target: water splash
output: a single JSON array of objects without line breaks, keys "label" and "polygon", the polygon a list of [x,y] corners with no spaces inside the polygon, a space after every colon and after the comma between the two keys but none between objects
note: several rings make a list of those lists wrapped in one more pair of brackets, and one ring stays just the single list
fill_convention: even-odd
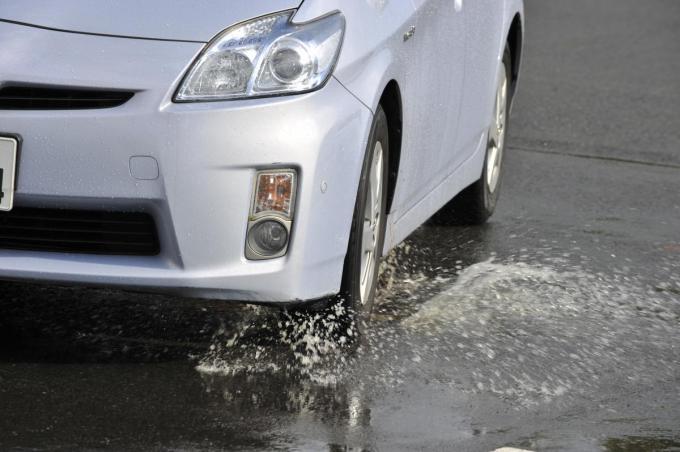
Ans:
[{"label": "water splash", "polygon": [[324,312],[279,314],[276,310],[256,308],[238,327],[217,333],[211,350],[201,359],[197,368],[203,374],[232,376],[262,374],[327,387],[365,383],[375,391],[392,388],[407,380],[433,379],[459,393],[489,394],[520,407],[586,395],[605,385],[627,385],[673,378],[680,363],[676,345],[680,343],[680,302],[676,291],[680,284],[671,262],[664,283],[648,285],[626,268],[600,273],[570,262],[570,254],[533,256],[526,250],[502,260],[494,258],[465,267],[460,260],[444,271],[419,265],[424,251],[403,246],[389,257],[374,319],[361,329],[346,316],[341,303]]},{"label": "water splash", "polygon": [[356,334],[355,326],[342,302],[338,302],[319,312],[265,310],[256,308],[253,312],[257,314],[243,320],[230,336],[224,328],[217,332],[210,350],[200,361],[197,367],[198,371],[207,374],[234,375],[242,372],[255,373],[285,371],[299,378],[303,377],[323,385],[332,385],[337,383],[347,362],[345,351],[351,346]]},{"label": "water splash", "polygon": [[677,354],[669,354],[669,343],[680,343],[680,335],[677,328],[680,310],[678,300],[663,295],[627,274],[606,275],[590,272],[575,266],[560,271],[550,266],[520,262],[498,262],[491,259],[471,266],[464,270],[453,285],[422,305],[418,312],[402,322],[404,326],[424,336],[432,338],[429,353],[430,357],[445,356],[456,361],[459,376],[468,377],[458,387],[478,392],[489,392],[523,405],[546,402],[571,392],[584,394],[599,385],[601,378],[611,376],[615,382],[652,381],[658,378],[673,378],[680,362]]}]

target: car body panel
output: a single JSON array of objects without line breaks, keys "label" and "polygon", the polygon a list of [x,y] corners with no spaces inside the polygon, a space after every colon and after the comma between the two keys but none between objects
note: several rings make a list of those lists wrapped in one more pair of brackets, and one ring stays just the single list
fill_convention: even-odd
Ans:
[{"label": "car body panel", "polygon": [[226,0],[197,0],[185,1],[163,0],[109,0],[103,1],[81,0],[1,0],[0,5],[0,20],[9,20],[44,27],[76,32],[157,39],[207,42],[222,30],[234,24],[262,15],[298,7],[302,0],[250,0],[246,2],[237,2]]},{"label": "car body panel", "polygon": [[[339,290],[356,191],[346,189],[357,184],[372,113],[333,78],[322,90],[299,96],[210,103],[171,103],[177,80],[202,46],[198,44],[131,40],[64,33],[0,22],[0,59],[12,62],[0,69],[2,80],[21,80],[33,83],[72,81],[75,85],[132,89],[137,92],[129,102],[117,108],[93,110],[35,111],[0,110],[2,132],[19,134],[24,140],[18,173],[15,205],[32,207],[141,210],[152,213],[160,229],[162,254],[156,257],[95,256],[0,250],[0,278],[39,279],[153,289],[171,288],[186,294],[249,301],[295,301],[322,297]],[[292,245],[286,258],[255,262],[244,258],[244,241],[256,168],[291,167],[298,169],[300,178]],[[129,173],[130,156],[151,156],[159,163],[160,175],[156,180],[136,180]],[[44,53],[41,59],[25,50],[29,44]],[[60,52],[60,65],[47,55]]]},{"label": "car body panel", "polygon": [[312,1],[306,0],[301,6],[294,16],[293,21],[297,23],[304,23],[335,11],[341,11],[346,21],[346,29],[341,52],[333,75],[374,112],[383,89],[391,79],[401,80],[408,67],[409,55],[404,53],[405,49],[403,35],[416,20],[416,12],[408,0],[354,0]]},{"label": "car body panel", "polygon": [[[172,97],[189,66],[212,36],[235,21],[287,8],[289,4],[261,1],[251,8],[238,5],[239,14],[218,23],[208,18],[203,36],[173,24],[165,35],[150,27],[144,40],[61,32],[0,21],[0,85],[7,82],[130,90],[136,95],[121,107],[97,110],[39,111],[0,110],[0,132],[21,134],[23,143],[17,181],[16,206],[147,211],[158,223],[162,252],[156,257],[91,256],[74,254],[0,250],[0,278],[44,280],[166,291],[194,296],[257,302],[293,302],[315,299],[339,292],[359,178],[373,115],[386,85],[393,79],[401,89],[404,124],[401,163],[393,206],[387,221],[386,251],[400,242],[445,203],[481,175],[497,70],[513,15],[521,12],[522,1],[466,0],[304,0],[293,21],[301,23],[340,9],[346,19],[345,41],[333,76],[321,90],[301,95],[216,102],[172,103]],[[271,260],[247,261],[243,252],[254,177],[258,169],[295,168],[299,175],[296,212],[287,256]],[[135,156],[153,157],[159,164],[159,177],[151,181],[132,178],[128,161]],[[162,42],[163,36],[199,42]],[[417,28],[410,40],[403,37],[412,25]],[[20,11],[13,0],[0,5],[1,12],[9,5]],[[92,30],[104,31],[93,18]]]},{"label": "car body panel", "polygon": [[402,43],[402,47],[408,47],[407,71],[400,84],[403,102],[403,121],[410,126],[403,129],[400,179],[397,185],[391,213],[396,221],[426,196],[456,169],[467,156],[456,145],[458,119],[464,87],[466,34],[463,10],[458,10],[455,3],[449,0],[420,0],[416,3],[415,32],[412,38]]},{"label": "car body panel", "polygon": [[[490,121],[496,85],[497,66],[501,61],[506,38],[515,14],[523,15],[522,0],[457,0],[453,1],[433,0],[357,0],[317,2],[306,0],[293,19],[302,22],[338,9],[347,17],[347,34],[335,75],[349,90],[374,111],[388,82],[397,80],[402,96],[404,122],[400,166],[395,195],[389,215],[384,253],[397,245],[444,204],[481,176],[486,132]],[[415,33],[411,39],[404,41],[404,34],[414,25]],[[371,51],[364,48],[366,39],[375,44]],[[388,25],[376,27],[386,17],[390,18]],[[448,83],[449,90],[445,92],[438,87]]]}]

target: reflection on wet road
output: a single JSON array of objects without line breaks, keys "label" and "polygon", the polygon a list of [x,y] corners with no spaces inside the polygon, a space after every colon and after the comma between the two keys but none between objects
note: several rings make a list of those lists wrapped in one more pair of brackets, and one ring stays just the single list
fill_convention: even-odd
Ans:
[{"label": "reflection on wet road", "polygon": [[521,234],[512,220],[479,229],[424,227],[389,257],[384,270],[380,300],[375,317],[360,326],[347,321],[338,307],[335,316],[288,314],[266,308],[244,307],[103,291],[9,284],[2,286],[11,296],[2,302],[2,351],[5,363],[0,368],[0,396],[3,413],[0,424],[2,446],[73,446],[145,449],[152,445],[197,448],[289,449],[411,449],[490,450],[505,445],[534,449],[554,447],[578,450],[636,450],[644,444],[662,449],[678,446],[678,379],[680,335],[680,268],[674,256],[648,256],[653,265],[647,276],[634,270],[632,258],[613,256],[608,243],[593,246],[591,234],[572,235],[567,241],[541,239],[537,232]]}]

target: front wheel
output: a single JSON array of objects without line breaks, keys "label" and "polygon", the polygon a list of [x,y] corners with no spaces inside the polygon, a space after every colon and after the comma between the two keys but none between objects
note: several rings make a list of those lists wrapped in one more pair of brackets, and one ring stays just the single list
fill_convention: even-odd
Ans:
[{"label": "front wheel", "polygon": [[344,266],[341,294],[348,308],[356,313],[367,314],[371,311],[377,283],[380,262],[385,238],[389,147],[387,116],[379,106],[374,117],[370,136],[365,154],[354,212],[348,248]]}]

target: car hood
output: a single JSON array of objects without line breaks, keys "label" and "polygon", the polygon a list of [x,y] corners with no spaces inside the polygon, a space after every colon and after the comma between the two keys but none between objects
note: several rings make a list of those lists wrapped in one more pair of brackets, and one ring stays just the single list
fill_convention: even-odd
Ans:
[{"label": "car hood", "polygon": [[219,32],[231,25],[255,17],[283,10],[297,8],[303,0],[248,0],[244,1],[228,0],[107,0],[101,1],[83,0],[0,0],[0,20],[65,31],[153,39],[207,42]]}]

